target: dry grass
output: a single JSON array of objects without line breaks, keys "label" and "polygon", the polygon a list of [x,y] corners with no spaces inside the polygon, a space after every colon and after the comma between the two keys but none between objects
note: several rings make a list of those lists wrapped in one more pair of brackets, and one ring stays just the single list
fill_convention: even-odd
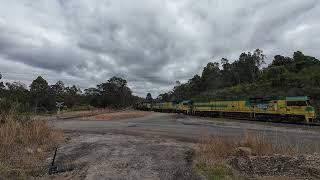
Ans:
[{"label": "dry grass", "polygon": [[204,137],[201,139],[201,143],[197,146],[196,151],[195,167],[203,174],[209,179],[241,179],[245,178],[240,176],[234,177],[232,170],[228,165],[227,159],[233,156],[238,156],[236,149],[239,147],[247,147],[251,149],[253,155],[270,155],[275,154],[292,155],[296,155],[304,151],[303,147],[299,146],[299,144],[293,145],[288,143],[285,138],[281,137],[277,137],[273,138],[269,137],[264,133],[256,133],[247,131],[243,137],[236,138],[218,137]]},{"label": "dry grass", "polygon": [[77,111],[68,112],[64,112],[59,115],[59,118],[63,119],[74,118],[83,118],[87,117],[94,116],[101,114],[108,113],[116,112],[116,110],[112,109],[95,109],[91,110]]},{"label": "dry grass", "polygon": [[94,119],[105,120],[121,119],[134,118],[143,117],[149,114],[150,114],[150,112],[140,111],[120,111],[122,112],[117,112],[102,114],[94,116]]},{"label": "dry grass", "polygon": [[239,146],[252,148],[252,151],[253,155],[271,155],[275,154],[292,155],[296,155],[304,152],[304,149],[298,144],[290,144],[288,140],[284,137],[278,137],[280,136],[274,137],[268,137],[265,132],[260,133],[256,133],[248,131],[245,134],[244,138],[240,144],[239,145]]},{"label": "dry grass", "polygon": [[12,112],[4,116],[4,123],[0,124],[0,172],[2,176],[11,178],[14,177],[34,175],[37,175],[41,169],[40,167],[46,165],[44,161],[47,155],[47,152],[57,145],[59,143],[63,141],[63,132],[58,130],[54,130],[49,127],[46,120],[42,119],[32,118],[23,118],[26,116],[19,116]]},{"label": "dry grass", "polygon": [[134,118],[143,117],[151,113],[149,112],[142,111],[122,110],[123,111],[119,110],[106,108],[104,109],[97,109],[80,111],[64,112],[57,116],[61,119],[77,118],[82,119],[88,120],[89,117],[89,119],[98,120],[106,120],[119,119]]},{"label": "dry grass", "polygon": [[264,133],[257,133],[246,131],[243,137],[236,138],[220,137],[203,137],[200,143],[197,148],[197,152],[201,155],[205,155],[206,157],[223,159],[232,155],[234,155],[236,147],[249,147],[252,151],[252,155],[269,155],[276,154],[295,155],[299,154],[303,149],[297,144],[289,144],[287,140],[283,137],[274,137],[276,138],[269,137]]}]

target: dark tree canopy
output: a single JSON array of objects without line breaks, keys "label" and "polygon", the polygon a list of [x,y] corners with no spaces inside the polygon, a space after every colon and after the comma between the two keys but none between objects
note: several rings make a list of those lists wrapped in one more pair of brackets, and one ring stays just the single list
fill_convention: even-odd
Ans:
[{"label": "dark tree canopy", "polygon": [[35,107],[35,112],[37,112],[37,108],[39,108],[39,107],[43,108],[47,107],[46,104],[48,99],[49,91],[49,87],[47,81],[40,76],[39,76],[31,83],[30,88],[31,98],[33,99]]},{"label": "dark tree canopy", "polygon": [[126,80],[119,77],[111,77],[106,83],[102,83],[98,85],[97,86],[98,97],[100,97],[100,100],[98,99],[93,100],[96,102],[98,106],[106,107],[107,106],[124,107],[130,104],[132,99],[132,93],[129,87],[127,87],[127,82]]},{"label": "dark tree canopy", "polygon": [[[1,91],[4,87],[5,88],[4,84],[1,80],[0,85],[0,89]],[[2,74],[0,72],[0,81],[2,78]]]},{"label": "dark tree canopy", "polygon": [[151,93],[147,93],[146,98],[147,103],[148,102],[152,102],[153,99]]},{"label": "dark tree canopy", "polygon": [[33,81],[30,86],[30,91],[35,94],[41,94],[47,91],[49,86],[48,85],[47,81],[40,76],[39,76],[34,80]]},{"label": "dark tree canopy", "polygon": [[274,66],[284,66],[289,65],[293,63],[293,59],[289,57],[285,57],[280,55],[276,55],[274,58],[274,59],[271,65]]}]

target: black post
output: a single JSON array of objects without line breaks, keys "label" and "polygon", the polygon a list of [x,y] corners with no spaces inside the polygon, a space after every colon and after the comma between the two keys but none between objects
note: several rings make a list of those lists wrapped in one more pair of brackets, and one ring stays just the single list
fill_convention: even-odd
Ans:
[{"label": "black post", "polygon": [[57,166],[55,165],[54,164],[57,151],[58,147],[56,147],[55,150],[51,165],[49,168],[49,175],[56,173],[57,173]]}]

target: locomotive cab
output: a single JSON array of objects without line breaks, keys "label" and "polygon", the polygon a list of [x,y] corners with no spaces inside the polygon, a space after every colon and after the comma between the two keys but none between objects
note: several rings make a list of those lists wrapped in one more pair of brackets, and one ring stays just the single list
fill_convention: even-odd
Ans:
[{"label": "locomotive cab", "polygon": [[193,102],[190,100],[185,100],[187,101],[183,101],[179,103],[178,107],[178,111],[183,113],[186,114],[190,114],[192,110],[192,106]]},{"label": "locomotive cab", "polygon": [[316,115],[314,107],[312,106],[311,105],[309,101],[309,97],[287,97],[286,100],[286,109],[288,114],[295,115],[300,115],[304,116],[305,120],[306,123],[312,122],[316,119]]}]

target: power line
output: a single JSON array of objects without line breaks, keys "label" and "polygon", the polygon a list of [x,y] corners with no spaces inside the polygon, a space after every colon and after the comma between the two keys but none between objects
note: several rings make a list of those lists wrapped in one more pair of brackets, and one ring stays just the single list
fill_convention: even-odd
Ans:
[{"label": "power line", "polygon": [[17,76],[31,75],[36,76],[45,76],[47,77],[45,78],[52,79],[73,79],[78,78],[80,77],[76,77],[68,75],[64,75],[60,74],[65,77],[57,78],[51,78],[46,76],[51,76],[53,76],[46,73],[34,73],[20,72],[22,73],[18,72],[12,72],[0,71],[0,74],[4,75],[8,74],[10,74],[8,75],[13,74]]},{"label": "power line", "polygon": [[9,74],[24,75],[49,75],[45,73],[28,73],[18,72],[20,73],[16,72],[12,72],[0,71],[1,74]]}]

